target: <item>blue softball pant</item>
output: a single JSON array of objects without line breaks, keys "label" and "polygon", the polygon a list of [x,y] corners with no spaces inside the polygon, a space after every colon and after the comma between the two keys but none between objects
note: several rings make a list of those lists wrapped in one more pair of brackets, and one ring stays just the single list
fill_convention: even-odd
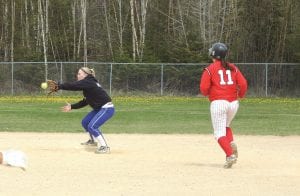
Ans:
[{"label": "blue softball pant", "polygon": [[97,137],[101,134],[102,135],[100,128],[103,124],[113,116],[115,111],[114,107],[109,107],[105,108],[101,108],[100,110],[94,110],[90,112],[84,117],[82,121],[82,125],[86,131],[96,138]]}]

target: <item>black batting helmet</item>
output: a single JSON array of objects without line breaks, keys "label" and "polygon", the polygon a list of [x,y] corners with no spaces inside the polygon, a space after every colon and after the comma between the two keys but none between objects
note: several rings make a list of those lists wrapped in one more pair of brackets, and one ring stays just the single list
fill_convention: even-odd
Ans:
[{"label": "black batting helmet", "polygon": [[228,50],[227,46],[225,44],[221,43],[216,43],[214,44],[213,44],[211,48],[209,50],[209,55],[214,58],[217,59],[224,59],[226,57]]}]

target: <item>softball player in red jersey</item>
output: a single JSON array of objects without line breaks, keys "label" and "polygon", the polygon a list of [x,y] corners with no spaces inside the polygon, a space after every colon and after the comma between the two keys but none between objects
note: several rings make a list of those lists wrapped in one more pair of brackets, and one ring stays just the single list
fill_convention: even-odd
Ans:
[{"label": "softball player in red jersey", "polygon": [[239,105],[238,98],[243,98],[247,90],[247,82],[245,78],[238,68],[234,64],[224,61],[228,51],[226,44],[220,43],[215,43],[209,50],[210,55],[213,59],[213,63],[204,69],[200,82],[200,90],[203,95],[208,97],[211,102],[210,107],[211,118],[214,131],[214,137],[218,142],[220,146],[224,151],[226,155],[226,160],[224,168],[231,168],[234,163],[236,163],[238,155],[237,146],[234,142],[233,137],[233,133],[230,127],[230,124],[237,112]]}]

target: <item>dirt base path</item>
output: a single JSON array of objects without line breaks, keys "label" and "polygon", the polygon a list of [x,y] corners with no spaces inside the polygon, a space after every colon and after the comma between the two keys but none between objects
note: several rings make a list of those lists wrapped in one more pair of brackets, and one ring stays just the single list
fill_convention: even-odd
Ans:
[{"label": "dirt base path", "polygon": [[181,195],[212,195],[241,195],[245,196],[262,195],[280,196],[285,195],[300,195],[300,136],[279,137],[271,136],[236,136],[239,152],[238,163],[231,169],[223,169],[224,155],[212,135],[151,135],[129,134],[109,134],[105,135],[111,147],[111,154],[100,155],[94,153],[95,148],[90,147],[86,148],[79,144],[88,138],[84,133],[78,134],[56,133],[12,133],[0,132],[0,150],[12,148],[24,151],[29,158],[29,164],[27,172],[17,168],[0,165],[0,196],[13,195],[49,195],[53,196],[68,195],[72,196],[79,195],[115,195],[119,196],[146,195]]}]

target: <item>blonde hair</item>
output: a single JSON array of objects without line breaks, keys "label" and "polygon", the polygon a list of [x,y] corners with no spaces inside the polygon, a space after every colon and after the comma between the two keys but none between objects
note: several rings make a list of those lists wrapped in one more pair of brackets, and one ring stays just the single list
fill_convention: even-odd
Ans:
[{"label": "blonde hair", "polygon": [[95,77],[95,73],[94,69],[91,69],[87,67],[81,67],[80,70],[81,70],[85,73],[89,75],[91,75]]}]

